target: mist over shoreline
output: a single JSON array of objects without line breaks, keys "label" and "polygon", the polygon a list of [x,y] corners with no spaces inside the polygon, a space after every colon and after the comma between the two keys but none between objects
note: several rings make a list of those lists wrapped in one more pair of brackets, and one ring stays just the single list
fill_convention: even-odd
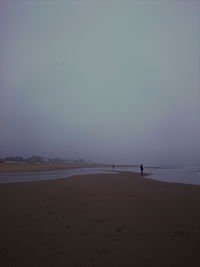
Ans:
[{"label": "mist over shoreline", "polygon": [[8,1],[2,0],[0,12],[0,126],[0,158],[11,156],[31,157],[31,155],[41,155],[46,158],[82,159],[88,161],[122,164],[140,164],[158,166],[199,165],[200,153],[200,92],[199,88],[200,82],[199,74],[200,68],[200,37],[199,26],[200,1],[147,1],[108,2],[102,1],[56,1]]}]

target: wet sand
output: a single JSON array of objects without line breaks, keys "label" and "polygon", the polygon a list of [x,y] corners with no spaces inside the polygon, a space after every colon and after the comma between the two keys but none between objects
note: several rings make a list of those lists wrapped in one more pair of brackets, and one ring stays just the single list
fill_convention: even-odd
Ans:
[{"label": "wet sand", "polygon": [[131,173],[121,173],[119,174],[103,174],[80,176],[65,179],[48,181],[11,184],[0,184],[0,225],[1,229],[0,246],[0,266],[53,266],[88,267],[93,266],[104,267],[121,266],[119,267],[148,266],[200,266],[200,214],[199,210],[200,196],[200,186],[164,183],[143,178],[137,174]]}]

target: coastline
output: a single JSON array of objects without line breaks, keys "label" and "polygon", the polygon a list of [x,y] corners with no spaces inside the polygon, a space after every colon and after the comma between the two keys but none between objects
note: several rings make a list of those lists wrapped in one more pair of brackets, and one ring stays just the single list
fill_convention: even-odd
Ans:
[{"label": "coastline", "polygon": [[2,231],[0,242],[0,266],[70,266],[79,267],[94,266],[101,267],[120,266],[200,266],[199,248],[200,238],[200,219],[198,203],[200,203],[200,187],[193,185],[160,182],[143,178],[139,174],[122,172],[116,175],[108,174],[101,174],[78,176],[63,179],[35,182],[0,185],[0,201],[1,219],[0,224]]},{"label": "coastline", "polygon": [[[63,170],[67,169],[84,168],[103,167],[111,167],[112,169],[112,164],[95,164],[97,163],[91,164],[83,164],[63,163],[0,163],[0,173],[4,173],[21,172],[39,172],[46,171]],[[119,167],[135,167],[135,165],[116,165]]]},{"label": "coastline", "polygon": [[58,170],[71,169],[80,168],[99,167],[111,167],[111,165],[107,164],[85,164],[57,163],[0,163],[0,173],[4,173],[21,172],[38,172],[49,171]]}]

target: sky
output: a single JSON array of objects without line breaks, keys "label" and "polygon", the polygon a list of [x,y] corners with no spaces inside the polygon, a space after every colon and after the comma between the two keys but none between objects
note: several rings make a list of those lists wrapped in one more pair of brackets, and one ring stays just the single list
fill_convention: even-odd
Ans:
[{"label": "sky", "polygon": [[153,1],[85,1],[3,0],[0,4],[0,157],[12,155],[27,156],[35,154],[47,157],[82,158],[98,162],[137,164],[141,162],[145,164],[199,164],[200,156],[200,2],[195,0]]}]

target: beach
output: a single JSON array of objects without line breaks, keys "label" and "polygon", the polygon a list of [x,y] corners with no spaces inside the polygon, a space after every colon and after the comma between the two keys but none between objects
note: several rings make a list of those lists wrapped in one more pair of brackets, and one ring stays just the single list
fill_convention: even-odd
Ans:
[{"label": "beach", "polygon": [[167,183],[146,179],[135,173],[122,172],[118,174],[103,174],[76,176],[64,179],[36,182],[29,182],[10,184],[0,184],[0,212],[1,216],[0,223],[1,228],[0,249],[0,266],[39,266],[100,267],[116,266],[120,267],[147,266],[200,266],[200,215],[199,211],[200,195],[200,186],[171,183]]}]

